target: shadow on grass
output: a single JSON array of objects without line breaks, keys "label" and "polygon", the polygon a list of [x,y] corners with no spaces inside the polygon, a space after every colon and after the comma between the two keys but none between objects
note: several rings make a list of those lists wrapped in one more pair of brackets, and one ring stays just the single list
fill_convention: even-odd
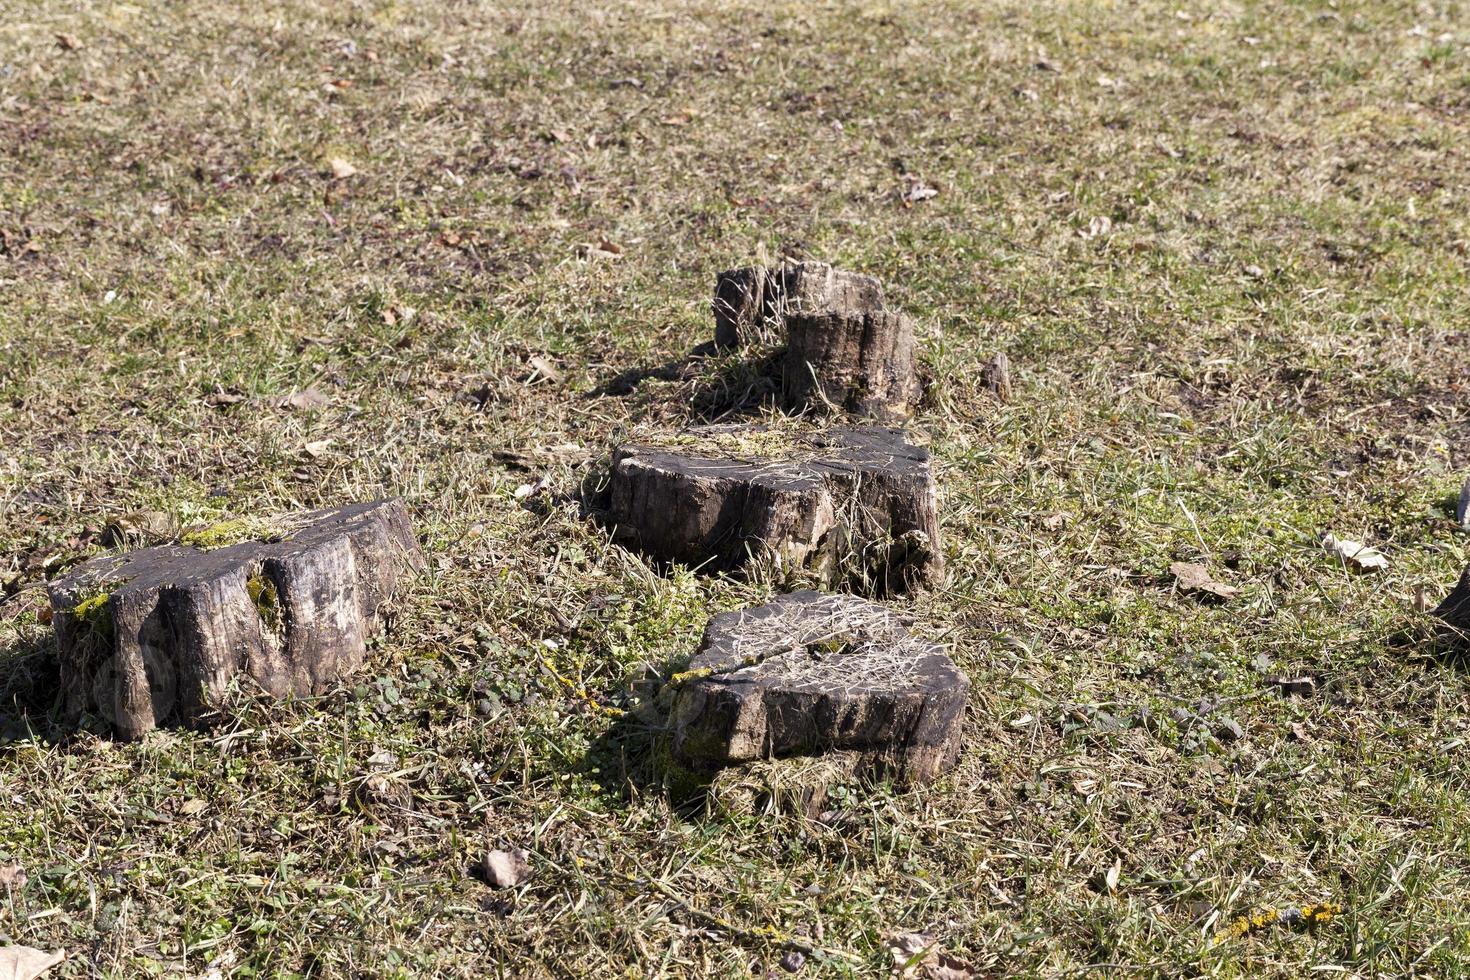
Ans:
[{"label": "shadow on grass", "polygon": [[[722,358],[712,342],[706,342],[692,349],[688,355],[656,366],[635,368],[621,372],[591,391],[588,398],[625,397],[635,394],[642,383],[650,379],[684,382],[688,388],[689,423],[705,424],[735,420],[758,413],[764,407],[775,404],[780,388],[779,373],[784,350],[761,350],[748,357]],[[710,373],[703,370],[705,364],[713,364],[716,368]]]},{"label": "shadow on grass", "polygon": [[582,760],[585,771],[595,775],[605,801],[612,805],[626,806],[640,797],[663,795],[678,815],[687,819],[701,818],[708,813],[708,791],[714,775],[694,772],[680,764],[671,754],[671,737],[666,696],[659,697],[664,679],[687,664],[687,658],[679,658],[657,670],[649,670],[635,686],[636,700],[589,748]]},{"label": "shadow on grass", "polygon": [[713,342],[706,342],[695,347],[686,356],[668,361],[660,365],[633,368],[622,371],[592,390],[587,397],[595,398],[606,397],[624,397],[634,394],[642,383],[648,380],[685,381],[693,379],[698,373],[699,365],[714,354],[716,350]]},{"label": "shadow on grass", "polygon": [[53,637],[47,634],[20,640],[0,650],[0,746],[10,742],[38,739],[49,741],[60,741],[76,733],[76,726],[65,726],[61,720],[61,690],[59,669],[55,655]]}]

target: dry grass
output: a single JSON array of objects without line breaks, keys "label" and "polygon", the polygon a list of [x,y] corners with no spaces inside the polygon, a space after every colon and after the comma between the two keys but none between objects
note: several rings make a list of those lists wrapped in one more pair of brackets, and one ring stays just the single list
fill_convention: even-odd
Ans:
[{"label": "dry grass", "polygon": [[[0,0],[0,803],[0,865],[23,865],[29,883],[0,892],[0,935],[76,954],[56,975],[391,976],[743,976],[773,968],[791,942],[814,947],[803,976],[870,976],[886,968],[883,935],[925,929],[981,970],[999,975],[1465,975],[1470,958],[1467,680],[1462,661],[1430,648],[1416,597],[1443,593],[1467,559],[1447,506],[1465,469],[1466,126],[1470,87],[1463,8],[1391,2],[1181,5],[1156,3],[678,4],[69,4]],[[974,684],[967,751],[951,781],[922,791],[849,793],[837,822],[678,813],[661,787],[645,725],[588,706],[629,706],[637,678],[687,659],[708,613],[769,598],[764,586],[652,571],[548,493],[521,507],[513,490],[544,477],[569,490],[611,444],[700,420],[689,378],[739,398],[759,389],[730,359],[684,360],[710,334],[709,295],[716,269],[782,254],[817,257],[875,274],[918,321],[935,395],[920,418],[941,477],[949,584],[901,604],[948,634]],[[93,552],[110,516],[162,510],[180,526],[391,493],[410,500],[433,567],[361,681],[314,702],[240,705],[239,721],[210,734],[159,732],[134,745],[57,729],[45,710],[50,645],[38,617],[43,577]],[[1344,915],[1314,932],[1279,929],[1214,945],[1215,930],[1252,908],[1334,901]],[[490,891],[468,869],[492,846],[525,847],[535,875],[515,891]],[[1199,561],[1242,594],[1216,606],[1174,592],[1165,572],[1172,560]],[[1327,531],[1383,548],[1393,564],[1380,575],[1351,575],[1315,545]],[[980,371],[995,350],[1009,353],[1017,396],[1004,406],[987,396]],[[1261,683],[1273,672],[1318,675],[1313,698],[1280,698]],[[315,387],[325,407],[282,408],[281,397]],[[909,208],[900,197],[918,179],[940,193]]]}]

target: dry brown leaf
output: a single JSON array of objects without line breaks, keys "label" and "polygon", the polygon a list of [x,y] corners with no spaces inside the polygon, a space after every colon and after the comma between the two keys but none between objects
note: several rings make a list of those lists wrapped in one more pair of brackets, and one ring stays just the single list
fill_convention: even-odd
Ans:
[{"label": "dry brown leaf", "polygon": [[1176,580],[1176,584],[1181,591],[1203,593],[1225,599],[1231,598],[1239,593],[1239,589],[1213,580],[1209,572],[1203,565],[1189,562],[1175,562],[1170,565],[1170,572]]},{"label": "dry brown leaf", "polygon": [[81,40],[74,35],[66,33],[57,33],[55,36],[58,47],[64,50],[79,50],[83,45]]},{"label": "dry brown leaf", "polygon": [[335,440],[328,438],[329,439],[318,440],[306,443],[303,448],[305,453],[309,456],[314,459],[320,458],[328,453]]},{"label": "dry brown leaf", "polygon": [[620,245],[604,239],[596,243],[583,243],[579,248],[579,252],[584,259],[617,259],[622,257],[624,251]]},{"label": "dry brown leaf", "polygon": [[1114,863],[1108,869],[1105,873],[1103,878],[1106,888],[1109,893],[1116,893],[1120,878],[1121,870],[1121,859],[1116,859]]},{"label": "dry brown leaf", "polygon": [[1107,236],[1112,231],[1112,221],[1110,217],[1103,215],[1092,217],[1087,228],[1078,230],[1078,235],[1084,239],[1098,238]]},{"label": "dry brown leaf", "polygon": [[506,888],[518,885],[529,877],[530,869],[525,851],[519,848],[508,850],[494,850],[489,852],[483,860],[483,869],[486,881],[495,888]]},{"label": "dry brown leaf", "polygon": [[1388,567],[1388,560],[1382,553],[1357,541],[1346,539],[1340,539],[1328,533],[1322,540],[1322,546],[1328,551],[1338,556],[1344,563],[1365,571],[1380,570]]},{"label": "dry brown leaf", "polygon": [[245,400],[245,396],[235,393],[222,391],[218,391],[210,394],[205,397],[205,404],[211,407],[222,407],[239,403]]},{"label": "dry brown leaf", "polygon": [[334,179],[346,179],[355,175],[359,172],[357,167],[349,161],[340,157],[334,157],[327,160],[328,167]]},{"label": "dry brown leaf", "polygon": [[20,889],[26,885],[28,878],[22,866],[17,863],[0,865],[0,888],[7,888]]},{"label": "dry brown leaf", "polygon": [[924,933],[900,933],[889,937],[885,942],[893,964],[894,975],[907,980],[971,980],[976,975],[973,966],[946,953],[938,947],[937,941]]},{"label": "dry brown leaf", "polygon": [[35,980],[66,959],[66,951],[48,952],[27,946],[15,945],[0,948],[0,980]]},{"label": "dry brown leaf", "polygon": [[325,409],[331,405],[331,398],[317,388],[309,388],[304,390],[293,392],[280,400],[282,406],[301,411]]},{"label": "dry brown leaf", "polygon": [[560,370],[548,359],[540,355],[533,355],[527,360],[533,370],[533,374],[529,380],[533,382],[542,379],[555,383],[561,381],[562,377]]},{"label": "dry brown leaf", "polygon": [[179,813],[184,816],[193,816],[199,814],[206,808],[207,804],[204,800],[198,799],[191,799],[186,801],[179,806]]}]

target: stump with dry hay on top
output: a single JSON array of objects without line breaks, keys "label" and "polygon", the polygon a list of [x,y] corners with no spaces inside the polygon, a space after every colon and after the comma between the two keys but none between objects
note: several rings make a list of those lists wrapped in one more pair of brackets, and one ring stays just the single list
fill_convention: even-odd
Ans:
[{"label": "stump with dry hay on top", "polygon": [[821,757],[812,771],[829,772],[834,780],[862,774],[884,774],[902,783],[929,783],[954,765],[960,752],[969,682],[941,646],[913,633],[911,620],[893,609],[861,598],[804,591],[781,596],[766,605],[713,616],[689,668],[671,679],[670,725],[672,758],[692,770],[712,773],[729,766]]},{"label": "stump with dry hay on top", "polygon": [[816,431],[783,431],[768,427],[727,425],[694,428],[666,438],[625,445],[615,450],[602,503],[602,518],[623,541],[659,559],[680,562],[704,572],[738,572],[880,595],[938,583],[943,571],[936,488],[928,451],[909,442],[903,430],[879,427],[837,427]]}]

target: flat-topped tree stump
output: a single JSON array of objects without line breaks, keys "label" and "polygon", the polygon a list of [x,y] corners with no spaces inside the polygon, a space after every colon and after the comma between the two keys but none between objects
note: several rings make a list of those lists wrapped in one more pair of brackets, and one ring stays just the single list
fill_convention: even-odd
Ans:
[{"label": "flat-topped tree stump", "polygon": [[624,539],[657,558],[685,563],[701,571],[770,570],[778,577],[807,574],[823,585],[878,595],[936,583],[943,570],[935,484],[927,450],[908,443],[903,430],[879,427],[842,427],[789,436],[764,427],[711,426],[687,430],[663,445],[626,445],[614,452],[605,519]]},{"label": "flat-topped tree stump", "polygon": [[[132,738],[169,721],[198,726],[214,720],[231,682],[247,679],[272,696],[319,694],[362,664],[368,638],[380,627],[380,613],[409,570],[421,568],[424,562],[402,501],[391,500],[321,510],[256,524],[241,522],[183,538],[205,546],[167,545],[92,559],[48,586],[57,638],[64,705],[71,716],[91,711],[110,721],[122,737]],[[241,535],[256,539],[228,543]]]},{"label": "flat-topped tree stump", "polygon": [[789,407],[841,410],[890,422],[910,417],[923,391],[917,375],[913,323],[903,314],[886,308],[881,286],[874,277],[838,270],[825,263],[807,262],[771,267],[755,266],[723,272],[717,278],[714,305],[716,346],[733,347],[757,343],[785,343],[782,371],[783,399]]},{"label": "flat-topped tree stump", "polygon": [[675,691],[671,714],[673,756],[680,762],[700,772],[765,759],[856,752],[865,764],[907,782],[929,782],[954,765],[961,748],[962,726],[969,682],[939,646],[911,634],[908,621],[893,610],[862,599],[805,591],[782,596],[769,604],[712,617],[688,670],[671,680]]}]

